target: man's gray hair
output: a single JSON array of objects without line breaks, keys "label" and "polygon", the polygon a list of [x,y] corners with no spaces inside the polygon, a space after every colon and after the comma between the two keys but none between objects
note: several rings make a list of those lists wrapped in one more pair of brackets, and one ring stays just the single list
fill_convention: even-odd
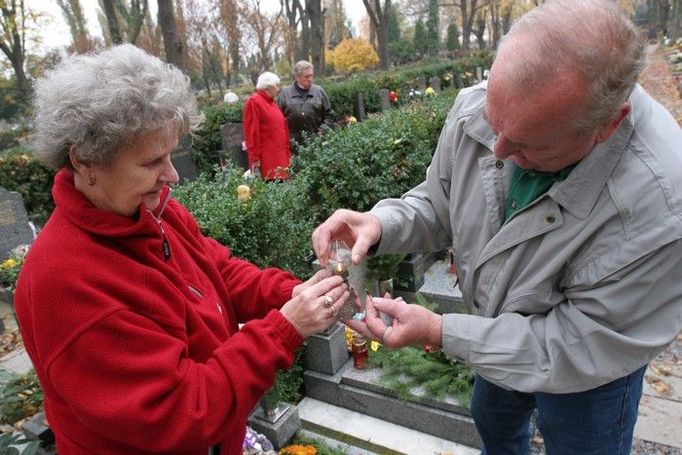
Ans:
[{"label": "man's gray hair", "polygon": [[266,89],[270,87],[275,87],[279,86],[280,82],[280,78],[275,74],[271,72],[263,72],[258,78],[256,86],[256,89],[261,90]]},{"label": "man's gray hair", "polygon": [[631,93],[641,71],[645,65],[645,44],[638,29],[623,13],[615,0],[549,0],[520,18],[513,26],[500,45],[500,52],[507,45],[516,46],[521,42],[525,48],[520,52],[515,51],[515,55],[523,55],[513,72],[517,84],[549,83],[559,71],[574,71],[584,80],[587,87],[587,104],[584,114],[573,126],[579,131],[586,132],[595,131],[614,118]]},{"label": "man's gray hair", "polygon": [[174,128],[180,138],[189,131],[198,118],[195,98],[191,95],[189,78],[178,69],[130,44],[124,44],[107,49],[99,53],[72,56],[64,60],[35,84],[34,111],[35,132],[33,141],[36,154],[45,163],[55,168],[72,167],[68,155],[71,149],[79,160],[90,163],[108,164],[113,162],[118,152],[139,137],[160,129]]},{"label": "man's gray hair", "polygon": [[296,76],[309,69],[314,71],[314,66],[309,62],[305,60],[301,60],[297,62],[296,62],[293,68],[294,74]]}]

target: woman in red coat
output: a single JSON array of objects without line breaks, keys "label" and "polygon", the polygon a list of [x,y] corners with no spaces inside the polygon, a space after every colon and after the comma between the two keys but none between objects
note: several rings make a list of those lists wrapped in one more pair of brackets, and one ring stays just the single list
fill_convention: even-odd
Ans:
[{"label": "woman in red coat", "polygon": [[249,165],[252,171],[266,180],[280,180],[289,178],[288,170],[291,156],[288,126],[286,120],[275,99],[278,92],[280,80],[278,76],[270,72],[264,72],[259,76],[256,87],[256,91],[247,101],[244,107],[243,120],[244,135],[246,143]]},{"label": "woman in red coat", "polygon": [[304,284],[289,273],[275,268],[262,269],[233,255],[229,248],[203,235],[191,213],[171,196],[170,187],[180,179],[170,159],[180,137],[187,133],[197,112],[187,77],[175,68],[131,45],[121,45],[96,54],[73,56],[35,83],[35,150],[44,163],[59,168],[52,189],[56,207],[28,254],[17,284],[15,303],[23,340],[44,391],[44,406],[60,455],[156,455],[160,454],[205,455],[212,445],[220,455],[241,455],[248,416],[265,392],[274,384],[276,371],[290,366],[304,338],[332,324],[349,293],[341,278],[319,272]]}]

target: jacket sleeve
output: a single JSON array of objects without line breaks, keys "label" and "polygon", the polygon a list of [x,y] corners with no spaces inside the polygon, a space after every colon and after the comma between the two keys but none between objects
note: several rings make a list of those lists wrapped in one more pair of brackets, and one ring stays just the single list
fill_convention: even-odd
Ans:
[{"label": "jacket sleeve", "polygon": [[409,191],[399,198],[385,199],[376,204],[371,213],[379,218],[382,228],[382,234],[377,253],[427,251],[437,251],[452,244],[452,238],[450,232],[450,191],[452,176],[452,155],[462,132],[456,122],[458,101],[450,112],[446,120],[433,158],[427,170],[425,181]]},{"label": "jacket sleeve", "polygon": [[278,309],[291,298],[293,288],[302,282],[290,273],[276,268],[266,268],[262,269],[250,262],[239,258],[232,255],[230,249],[215,240],[202,234],[196,221],[189,211],[177,201],[173,200],[172,204],[177,205],[176,213],[184,217],[183,222],[196,242],[203,244],[203,248],[212,258],[225,283],[229,284],[228,288],[232,305],[236,312],[239,322],[244,322],[256,318],[264,317],[271,309]]},{"label": "jacket sleeve", "polygon": [[448,314],[443,317],[443,350],[449,356],[462,359],[476,368],[477,372],[487,379],[504,387],[524,392],[570,393],[591,389],[631,373],[656,356],[679,332],[682,325],[682,295],[679,284],[682,280],[682,240],[677,240],[641,258],[613,275],[591,284],[567,289],[564,294],[566,298],[546,314],[523,315],[518,313],[504,313],[495,318],[486,318],[472,315]]},{"label": "jacket sleeve", "polygon": [[104,315],[89,327],[77,334],[46,367],[51,384],[61,399],[65,400],[84,426],[93,432],[144,450],[155,452],[199,450],[224,440],[227,436],[238,437],[243,434],[243,425],[260,398],[274,382],[277,369],[289,367],[293,361],[295,351],[301,344],[301,338],[279,312],[273,310],[266,318],[249,323],[214,351],[206,362],[198,362],[189,358],[184,327],[162,326],[151,319],[130,311],[115,311]]},{"label": "jacket sleeve", "polygon": [[262,152],[260,132],[259,114],[257,104],[254,99],[249,98],[245,104],[243,115],[243,126],[244,136],[247,148],[248,161],[250,166],[255,162],[261,160]]}]

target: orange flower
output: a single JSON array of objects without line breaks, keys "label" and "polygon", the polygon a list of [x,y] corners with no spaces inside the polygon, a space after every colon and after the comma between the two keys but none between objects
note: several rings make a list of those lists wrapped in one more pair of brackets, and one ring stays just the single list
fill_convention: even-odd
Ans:
[{"label": "orange flower", "polygon": [[317,451],[315,447],[311,445],[289,445],[279,450],[278,455],[316,455]]}]

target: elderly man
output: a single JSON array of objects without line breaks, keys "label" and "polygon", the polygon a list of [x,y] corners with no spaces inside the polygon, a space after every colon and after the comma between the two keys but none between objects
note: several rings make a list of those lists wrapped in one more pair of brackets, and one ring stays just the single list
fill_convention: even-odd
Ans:
[{"label": "elderly man", "polygon": [[[355,263],[373,247],[379,252],[437,250],[452,244],[456,254],[461,293],[472,314],[437,314],[399,300],[376,298],[367,302],[365,322],[349,321],[350,326],[390,346],[426,344],[440,346],[448,356],[468,362],[477,372],[471,410],[487,454],[529,453],[529,417],[538,408],[538,425],[550,455],[583,453],[613,455],[629,454],[645,366],[681,331],[682,317],[682,132],[669,113],[635,82],[644,64],[644,47],[636,27],[621,13],[616,2],[605,0],[550,0],[520,18],[503,41],[486,83],[461,91],[448,117],[424,182],[398,199],[383,200],[368,213],[338,210],[312,234],[315,249],[323,264],[328,259],[330,239],[343,238],[352,248]],[[379,311],[395,317],[392,325],[386,326],[378,316]]]},{"label": "elderly man", "polygon": [[301,60],[294,65],[294,72],[295,80],[282,90],[278,98],[278,103],[287,120],[291,137],[293,143],[292,152],[296,152],[297,146],[304,143],[304,134],[315,134],[326,129],[334,128],[334,114],[328,96],[322,87],[313,83],[313,65],[306,61]]}]

